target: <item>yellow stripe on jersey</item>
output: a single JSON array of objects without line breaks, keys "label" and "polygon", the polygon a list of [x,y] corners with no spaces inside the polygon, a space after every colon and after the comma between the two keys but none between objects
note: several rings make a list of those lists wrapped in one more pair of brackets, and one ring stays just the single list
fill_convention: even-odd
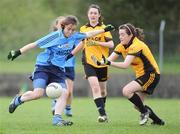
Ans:
[{"label": "yellow stripe on jersey", "polygon": [[155,77],[155,73],[151,73],[150,76],[150,77],[147,82],[143,85],[143,89],[146,90],[154,81]]},{"label": "yellow stripe on jersey", "polygon": [[[83,62],[87,63],[97,68],[101,68],[106,66],[98,66],[92,61],[91,57],[92,55],[96,56],[98,60],[101,60],[102,59],[102,55],[105,55],[103,56],[108,57],[109,55],[109,48],[101,46],[97,44],[93,46],[89,45],[89,43],[93,41],[106,42],[110,40],[112,40],[112,36],[110,32],[107,32],[103,33],[93,37],[85,39],[83,42],[84,43],[83,58]],[[105,27],[105,25],[98,25],[94,27],[93,27],[89,25],[85,25],[80,28],[80,32],[88,32],[88,31],[104,29]]]},{"label": "yellow stripe on jersey", "polygon": [[136,58],[132,61],[131,65],[136,74],[136,77],[139,77],[143,75],[147,72],[154,72],[160,74],[159,68],[150,50],[146,44],[135,37],[132,42],[132,43],[129,47],[125,48],[126,47],[121,44],[118,44],[115,49],[114,52],[120,54],[122,54],[123,58],[125,59],[127,55],[134,55],[135,57]]}]

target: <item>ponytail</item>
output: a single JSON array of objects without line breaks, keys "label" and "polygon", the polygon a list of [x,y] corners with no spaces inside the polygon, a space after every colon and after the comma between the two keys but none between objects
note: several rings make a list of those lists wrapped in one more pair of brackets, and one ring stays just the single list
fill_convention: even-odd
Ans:
[{"label": "ponytail", "polygon": [[142,41],[144,40],[145,35],[143,29],[139,28],[135,28],[136,33],[135,31],[136,35],[136,37]]},{"label": "ponytail", "polygon": [[[58,23],[63,23],[64,20],[65,18],[64,16],[60,16],[56,18],[52,23],[50,27],[50,31],[57,31],[58,29],[57,25],[58,25]],[[61,25],[63,25],[61,24]],[[62,26],[61,27],[62,27]]]}]

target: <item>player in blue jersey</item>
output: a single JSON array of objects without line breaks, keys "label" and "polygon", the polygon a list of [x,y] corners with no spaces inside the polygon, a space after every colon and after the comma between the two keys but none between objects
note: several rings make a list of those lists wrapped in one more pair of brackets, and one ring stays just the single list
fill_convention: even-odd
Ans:
[{"label": "player in blue jersey", "polygon": [[[69,117],[72,117],[72,110],[71,106],[73,94],[73,90],[75,75],[75,57],[70,58],[66,63],[65,66],[65,73],[66,79],[65,81],[67,86],[68,94],[65,110],[65,115]],[[59,16],[53,23],[50,30],[52,31],[56,31],[61,29],[61,24],[62,26],[63,20],[66,18],[63,16]],[[55,108],[56,100],[53,100],[52,103],[52,113],[54,116]],[[75,45],[75,46],[78,45],[79,42],[78,41]]]},{"label": "player in blue jersey", "polygon": [[[21,95],[16,95],[12,101],[9,106],[9,112],[12,113],[14,112],[16,108],[25,102],[38,99],[42,97],[44,93],[45,89],[48,84],[52,82],[56,82],[60,83],[62,87],[66,89],[65,78],[65,73],[64,71],[65,63],[67,59],[67,54],[68,56],[74,47],[74,44],[85,38],[88,38],[104,32],[106,32],[114,29],[115,28],[111,25],[110,25],[101,30],[95,30],[90,32],[82,33],[75,32],[77,25],[78,21],[76,17],[74,16],[66,16],[62,24],[62,30],[58,30],[50,33],[44,37],[32,43],[28,44],[24,46],[18,50],[11,50],[8,55],[8,60],[13,60],[22,54],[26,53],[29,50],[38,47],[44,49],[45,49],[45,51],[40,53],[37,57],[36,60],[35,71],[33,77],[32,76],[33,82],[33,91],[28,91]],[[66,104],[66,100],[68,92],[65,90],[62,94],[57,100],[57,102],[55,106],[55,113],[52,120],[53,125],[60,126],[69,126],[73,124],[71,121],[64,121],[61,116]]]}]

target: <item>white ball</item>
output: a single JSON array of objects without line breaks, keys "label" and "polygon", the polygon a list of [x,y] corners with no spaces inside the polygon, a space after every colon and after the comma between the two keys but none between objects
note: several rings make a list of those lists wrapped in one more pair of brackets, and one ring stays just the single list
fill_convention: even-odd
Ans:
[{"label": "white ball", "polygon": [[50,98],[55,99],[61,96],[61,95],[64,90],[60,84],[55,82],[51,83],[46,87],[46,95]]}]

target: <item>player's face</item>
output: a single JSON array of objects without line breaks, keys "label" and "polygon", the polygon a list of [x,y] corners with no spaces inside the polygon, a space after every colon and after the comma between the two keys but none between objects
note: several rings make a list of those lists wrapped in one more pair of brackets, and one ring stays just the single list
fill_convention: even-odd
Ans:
[{"label": "player's face", "polygon": [[69,37],[74,33],[76,29],[76,25],[70,24],[69,25],[65,25],[64,29],[64,33],[65,37]]},{"label": "player's face", "polygon": [[100,15],[98,9],[94,8],[90,8],[88,12],[88,16],[90,23],[97,23],[99,20]]},{"label": "player's face", "polygon": [[125,29],[120,29],[119,32],[119,36],[120,42],[123,46],[124,45],[128,44],[132,37],[132,34],[130,35],[127,34]]}]

